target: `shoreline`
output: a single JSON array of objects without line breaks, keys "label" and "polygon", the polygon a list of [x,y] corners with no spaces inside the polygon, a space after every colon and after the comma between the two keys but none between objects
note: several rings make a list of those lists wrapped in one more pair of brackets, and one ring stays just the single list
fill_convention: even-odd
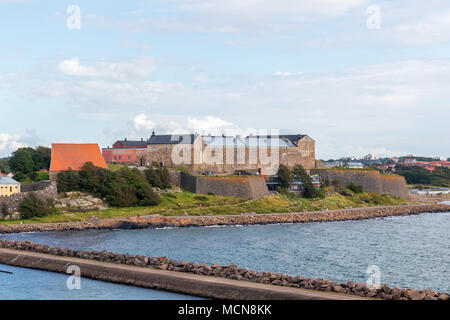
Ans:
[{"label": "shoreline", "polygon": [[75,222],[63,222],[28,224],[18,224],[0,225],[0,235],[5,234],[29,232],[71,231],[117,229],[137,229],[152,228],[175,227],[192,227],[247,225],[284,224],[316,222],[325,222],[359,220],[396,216],[411,215],[415,215],[423,213],[429,213],[450,212],[450,205],[440,204],[421,204],[419,205],[410,205],[340,209],[336,210],[289,213],[252,214],[232,215],[210,216],[168,216],[154,215],[138,217],[116,218]]}]

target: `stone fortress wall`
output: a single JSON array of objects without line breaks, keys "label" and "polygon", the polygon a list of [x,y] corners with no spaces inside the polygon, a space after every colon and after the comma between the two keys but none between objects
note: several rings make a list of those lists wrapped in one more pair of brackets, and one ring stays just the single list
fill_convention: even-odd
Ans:
[{"label": "stone fortress wall", "polygon": [[260,176],[234,176],[228,177],[206,176],[194,176],[181,171],[170,171],[171,179],[171,183],[183,189],[193,193],[204,194],[212,193],[216,195],[229,196],[234,196],[252,199],[263,197],[269,194],[264,178]]},{"label": "stone fortress wall", "polygon": [[393,175],[386,175],[374,170],[362,170],[340,169],[319,169],[315,170],[312,170],[312,173],[319,174],[321,180],[324,181],[326,180],[331,183],[336,180],[343,186],[347,186],[352,182],[355,184],[362,186],[364,191],[373,192],[381,194],[386,194],[398,197],[406,200],[410,199],[409,194],[404,177]]}]

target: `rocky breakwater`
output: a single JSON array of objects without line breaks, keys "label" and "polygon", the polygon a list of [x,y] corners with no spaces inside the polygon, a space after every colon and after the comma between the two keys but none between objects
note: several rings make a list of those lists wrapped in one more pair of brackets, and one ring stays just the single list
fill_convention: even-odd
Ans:
[{"label": "rocky breakwater", "polygon": [[110,263],[130,265],[157,269],[191,273],[200,275],[209,276],[281,286],[355,295],[362,297],[390,300],[449,300],[449,294],[436,292],[430,289],[421,290],[394,288],[384,285],[378,288],[371,288],[364,283],[357,283],[350,281],[344,283],[340,283],[324,279],[307,278],[300,276],[293,276],[270,272],[262,272],[241,268],[235,265],[221,265],[217,264],[209,265],[184,261],[171,260],[166,257],[151,257],[105,251],[84,250],[84,251],[61,248],[25,241],[8,241],[0,240],[0,248],[42,253],[59,256],[73,257]]},{"label": "rocky breakwater", "polygon": [[74,222],[51,223],[41,224],[20,224],[0,225],[0,233],[38,232],[41,231],[70,231],[96,229],[136,229],[154,227],[178,227],[201,226],[224,225],[253,225],[260,224],[293,223],[322,222],[335,221],[358,220],[393,216],[410,215],[425,213],[450,212],[450,206],[442,204],[429,204],[425,205],[407,205],[399,206],[359,208],[323,211],[292,213],[268,214],[252,214],[212,216],[168,216],[156,215],[128,218],[121,218]]}]

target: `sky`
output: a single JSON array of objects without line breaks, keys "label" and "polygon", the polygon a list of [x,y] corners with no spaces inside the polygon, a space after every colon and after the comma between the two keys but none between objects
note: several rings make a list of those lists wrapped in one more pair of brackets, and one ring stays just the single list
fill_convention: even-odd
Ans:
[{"label": "sky", "polygon": [[281,133],[308,134],[316,141],[316,158],[324,159],[371,154],[379,156],[413,155],[450,157],[450,3],[446,0],[315,0],[134,0],[120,1],[108,0],[73,1],[0,0],[0,157],[9,155],[19,147],[43,145],[48,146],[56,142],[97,143],[102,147],[111,146],[116,140],[146,138],[153,133],[227,133],[241,134],[277,130]]}]

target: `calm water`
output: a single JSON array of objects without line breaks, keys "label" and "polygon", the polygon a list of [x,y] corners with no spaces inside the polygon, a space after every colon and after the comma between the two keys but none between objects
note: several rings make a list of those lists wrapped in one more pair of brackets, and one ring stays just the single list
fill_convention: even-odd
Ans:
[{"label": "calm water", "polygon": [[116,299],[122,300],[127,299],[148,300],[197,299],[188,296],[167,292],[147,289],[92,280],[83,278],[81,280],[81,288],[78,290],[69,290],[66,285],[67,275],[36,270],[23,268],[0,265],[0,270],[13,272],[13,274],[0,273],[0,300],[18,299],[25,300],[30,299],[41,300],[53,299],[72,300],[76,300],[80,299],[87,300],[101,299],[105,300]]},{"label": "calm water", "polygon": [[203,227],[135,230],[111,230],[72,232],[28,233],[12,235],[1,235],[3,239],[18,240],[29,240],[61,247],[69,247],[75,249],[103,249],[126,253],[144,254],[150,256],[167,256],[172,259],[206,263],[235,264],[244,267],[261,271],[270,271],[309,277],[325,278],[337,281],[366,281],[367,277],[366,271],[369,265],[377,265],[381,270],[381,282],[394,286],[409,287],[420,289],[429,287],[435,290],[450,292],[450,213],[432,213],[419,215],[355,221],[280,225],[221,227]]}]

